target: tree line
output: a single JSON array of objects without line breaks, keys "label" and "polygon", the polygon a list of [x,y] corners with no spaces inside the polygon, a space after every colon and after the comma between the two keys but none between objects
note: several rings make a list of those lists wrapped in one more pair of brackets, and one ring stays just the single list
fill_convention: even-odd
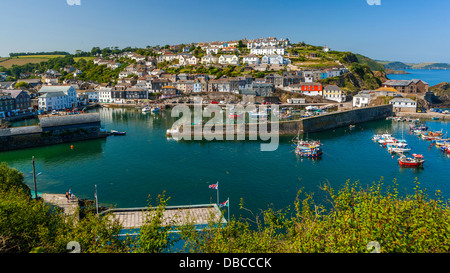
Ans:
[{"label": "tree line", "polygon": [[70,55],[70,53],[63,51],[53,51],[51,52],[27,52],[13,53],[9,53],[10,58],[11,57],[24,56],[43,55]]}]

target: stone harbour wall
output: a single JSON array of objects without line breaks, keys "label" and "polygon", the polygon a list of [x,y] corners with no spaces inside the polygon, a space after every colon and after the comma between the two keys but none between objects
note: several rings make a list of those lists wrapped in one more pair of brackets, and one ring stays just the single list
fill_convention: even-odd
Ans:
[{"label": "stone harbour wall", "polygon": [[43,129],[42,125],[29,126],[0,129],[0,151],[6,151],[57,144],[80,141],[94,139],[102,138],[106,137],[106,134],[100,131],[100,119],[97,112],[97,115],[87,114],[90,116],[84,116],[84,114],[44,118],[40,121],[46,126]]}]

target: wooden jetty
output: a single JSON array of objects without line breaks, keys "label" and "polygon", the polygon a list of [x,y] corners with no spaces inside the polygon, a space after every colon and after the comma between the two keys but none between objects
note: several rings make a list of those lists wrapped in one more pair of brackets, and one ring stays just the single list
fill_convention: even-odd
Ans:
[{"label": "wooden jetty", "polygon": [[[207,225],[211,221],[215,221],[223,224],[227,223],[216,204],[208,204],[206,205],[174,206],[166,206],[163,215],[162,226],[169,226],[174,227],[186,224],[191,223],[197,226]],[[147,207],[143,208],[110,209],[100,213],[100,215],[111,214],[114,220],[119,221],[124,229],[138,229],[145,224],[146,220],[155,212],[156,208],[150,208]]]},{"label": "wooden jetty", "polygon": [[74,196],[69,200],[68,201],[65,195],[66,194],[51,194],[43,193],[41,198],[45,201],[43,202],[49,203],[58,207],[62,208],[65,214],[69,216],[74,216],[74,214],[77,220],[79,218],[78,211],[79,213],[78,206],[79,208],[78,198]]}]

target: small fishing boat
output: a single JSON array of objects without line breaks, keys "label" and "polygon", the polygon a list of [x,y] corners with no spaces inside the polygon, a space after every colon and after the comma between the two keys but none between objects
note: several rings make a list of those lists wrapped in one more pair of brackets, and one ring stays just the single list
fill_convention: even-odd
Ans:
[{"label": "small fishing boat", "polygon": [[322,146],[322,142],[321,144],[320,140],[298,140],[296,144],[296,147],[300,146],[303,147],[309,147],[311,146],[318,147]]},{"label": "small fishing boat", "polygon": [[160,108],[159,107],[155,107],[151,109],[151,112],[156,113],[160,111]]},{"label": "small fishing boat", "polygon": [[381,138],[383,139],[378,140],[378,143],[384,145],[382,146],[386,146],[388,144],[392,144],[398,142],[397,139],[391,136],[392,137]]},{"label": "small fishing boat", "polygon": [[309,157],[314,158],[321,157],[323,153],[322,149],[319,147],[313,146],[307,147],[301,146],[297,146],[296,150],[295,151],[296,154],[302,157]]},{"label": "small fishing boat", "polygon": [[151,111],[151,108],[149,106],[145,106],[147,107],[142,108],[142,112],[145,113]]},{"label": "small fishing boat", "polygon": [[392,135],[387,133],[385,134],[377,134],[372,136],[372,140],[376,142],[379,142],[379,140],[387,139],[388,138],[392,138]]},{"label": "small fishing boat", "polygon": [[428,140],[436,140],[441,139],[442,135],[443,135],[442,131],[436,131],[434,132],[430,131],[426,132],[428,133],[423,133],[419,136],[423,139]]},{"label": "small fishing boat", "polygon": [[423,155],[417,154],[412,154],[413,157],[407,157],[404,155],[401,156],[398,160],[400,166],[403,167],[422,167],[425,160],[424,161]]},{"label": "small fishing boat", "polygon": [[419,126],[415,126],[415,124],[410,124],[410,130],[413,131],[426,131],[428,130],[428,126],[425,124],[420,124]]},{"label": "small fishing boat", "polygon": [[110,133],[115,136],[126,135],[126,132],[125,131],[121,131],[111,130]]},{"label": "small fishing boat", "polygon": [[390,153],[396,153],[400,154],[403,153],[408,152],[412,149],[407,146],[398,146],[394,144],[395,145],[391,145],[387,148]]},{"label": "small fishing boat", "polygon": [[446,146],[448,144],[450,144],[450,139],[446,138],[448,139],[435,139],[434,142],[437,147]]}]

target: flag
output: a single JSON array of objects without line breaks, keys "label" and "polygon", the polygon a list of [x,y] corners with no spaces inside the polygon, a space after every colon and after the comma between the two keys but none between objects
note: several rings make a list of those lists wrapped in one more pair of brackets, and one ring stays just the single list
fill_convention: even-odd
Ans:
[{"label": "flag", "polygon": [[218,183],[214,184],[209,185],[209,188],[218,190]]},{"label": "flag", "polygon": [[224,202],[219,204],[221,208],[222,207],[226,207],[224,206],[228,207],[229,201],[230,200],[228,200]]}]

